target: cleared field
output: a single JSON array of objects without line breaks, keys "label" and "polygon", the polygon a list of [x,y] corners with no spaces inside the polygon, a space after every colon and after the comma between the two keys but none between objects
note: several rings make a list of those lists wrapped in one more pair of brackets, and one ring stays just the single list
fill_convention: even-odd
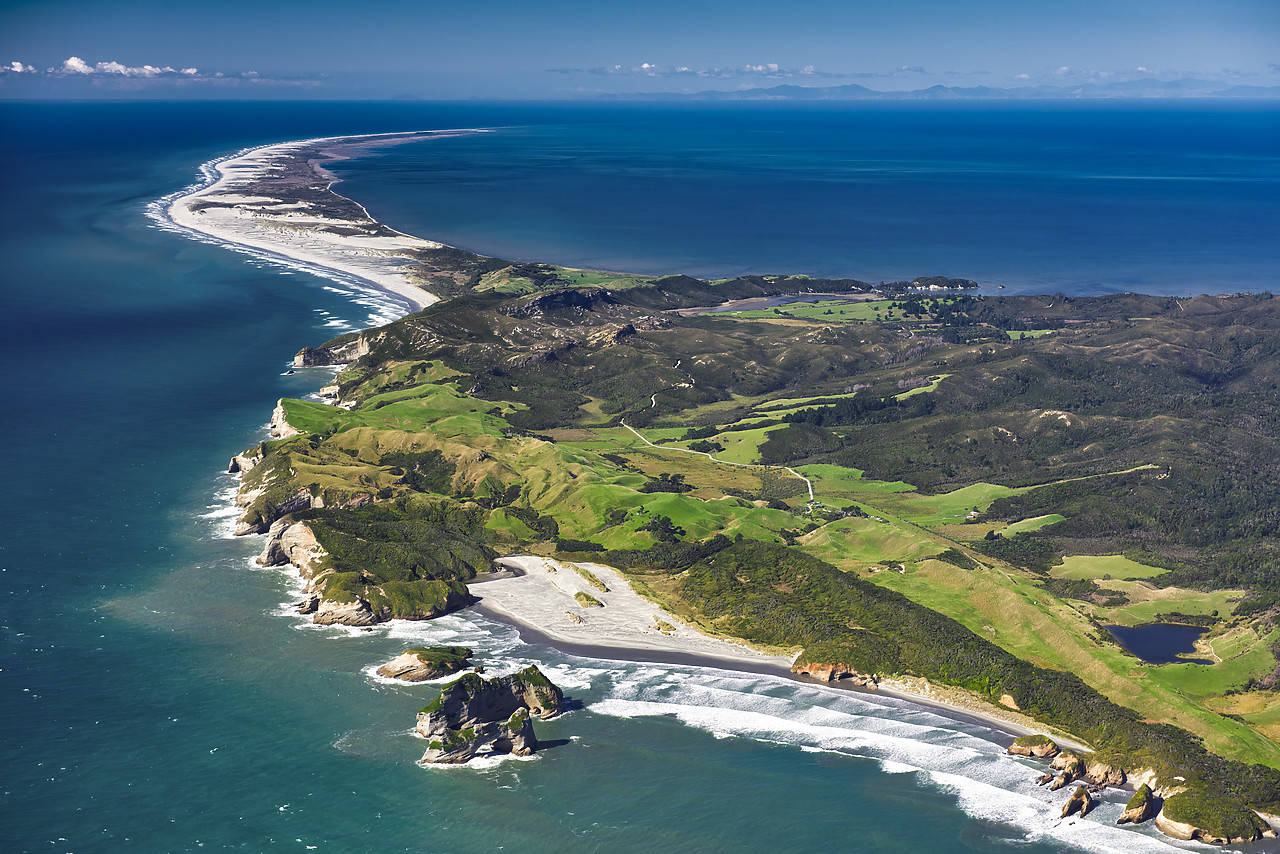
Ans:
[{"label": "cleared field", "polygon": [[900,481],[890,482],[864,479],[862,470],[826,464],[811,464],[795,469],[813,481],[815,492],[819,496],[849,496],[868,493],[914,492],[915,486]]},{"label": "cleared field", "polygon": [[1231,614],[1235,600],[1240,599],[1247,591],[1235,590],[1225,590],[1206,592],[1175,587],[1155,588],[1139,580],[1114,580],[1097,582],[1099,587],[1121,591],[1129,596],[1131,604],[1119,608],[1100,611],[1100,618],[1122,625],[1133,626],[1156,621],[1158,614],[1178,613],[1196,616],[1227,616]]},{"label": "cleared field", "polygon": [[930,496],[917,493],[905,493],[879,499],[876,504],[892,513],[917,524],[926,525],[953,524],[965,519],[971,511],[985,511],[997,499],[1022,492],[1027,490],[986,483],[977,483],[945,494]]},{"label": "cleared field", "polygon": [[891,300],[866,300],[862,301],[824,300],[813,302],[797,302],[774,308],[723,312],[716,315],[749,319],[771,319],[783,316],[831,322],[861,322],[902,319],[902,313],[889,310]]},{"label": "cleared field", "polygon": [[862,518],[849,518],[830,523],[807,535],[799,541],[806,552],[819,557],[846,571],[864,569],[868,566],[887,561],[911,561],[939,553],[943,548],[931,537],[914,527]]},{"label": "cleared field", "polygon": [[1114,579],[1126,580],[1155,577],[1167,571],[1163,568],[1153,567],[1138,563],[1120,555],[1095,555],[1065,556],[1062,565],[1054,568],[1051,572],[1052,576],[1068,579],[1101,579],[1108,575]]},{"label": "cleared field", "polygon": [[795,398],[782,398],[770,400],[755,407],[757,411],[764,413],[775,414],[776,410],[787,409],[794,407],[803,407],[815,401],[828,401],[851,398],[857,396],[857,392],[844,393]]},{"label": "cleared field", "polygon": [[715,453],[716,459],[728,462],[754,464],[759,462],[759,447],[766,439],[769,432],[781,429],[786,425],[776,425],[768,427],[718,434],[710,440],[724,445],[724,451]]},{"label": "cleared field", "polygon": [[1065,520],[1065,517],[1059,514],[1050,514],[1021,520],[1010,524],[1000,531],[1004,536],[1012,536],[1019,533],[1035,531],[1052,524]]},{"label": "cleared field", "polygon": [[1008,331],[1007,334],[1011,340],[1018,340],[1024,338],[1037,338],[1052,334],[1056,330],[1048,329],[1042,329],[1042,330]]},{"label": "cleared field", "polygon": [[901,393],[895,396],[896,399],[901,400],[920,394],[933,392],[937,389],[940,382],[952,374],[943,374],[932,377],[929,385],[909,390]]}]

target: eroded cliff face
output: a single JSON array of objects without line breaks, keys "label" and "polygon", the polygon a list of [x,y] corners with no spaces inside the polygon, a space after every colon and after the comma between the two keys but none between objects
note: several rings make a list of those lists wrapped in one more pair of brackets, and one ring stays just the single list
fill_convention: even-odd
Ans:
[{"label": "eroded cliff face", "polygon": [[876,675],[861,674],[844,663],[810,662],[797,661],[792,666],[791,670],[795,674],[826,682],[830,682],[838,680],[849,680],[849,684],[873,689],[877,687],[878,681]]},{"label": "eroded cliff face", "polygon": [[479,753],[512,753],[523,756],[532,754],[537,748],[537,740],[533,730],[532,718],[548,719],[562,713],[564,694],[533,665],[518,673],[493,679],[485,679],[471,672],[446,687],[434,702],[419,712],[415,732],[430,743],[419,764],[453,764],[464,763]]}]

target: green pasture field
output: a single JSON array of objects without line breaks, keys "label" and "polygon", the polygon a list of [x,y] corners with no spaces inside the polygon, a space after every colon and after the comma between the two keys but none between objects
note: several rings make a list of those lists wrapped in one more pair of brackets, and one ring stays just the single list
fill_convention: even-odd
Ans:
[{"label": "green pasture field", "polygon": [[917,493],[901,493],[879,499],[876,504],[892,513],[917,524],[929,526],[962,522],[972,510],[984,511],[997,499],[1025,492],[1027,488],[1015,488],[987,483],[978,483],[939,495],[924,495]]},{"label": "green pasture field", "polygon": [[[798,302],[767,309],[718,312],[717,316],[734,317],[744,319],[774,319],[782,316],[830,322],[870,322],[880,320],[901,319],[901,313],[895,315],[887,309],[892,300],[866,300],[860,301],[824,300],[813,302]],[[882,316],[877,318],[877,312]]]},{"label": "green pasture field", "polygon": [[1096,582],[1100,588],[1122,591],[1130,597],[1131,604],[1101,612],[1100,618],[1128,627],[1157,621],[1157,614],[1179,613],[1196,616],[1211,616],[1215,613],[1224,618],[1230,615],[1234,607],[1232,600],[1239,600],[1246,591],[1235,590],[1201,591],[1175,587],[1156,588],[1139,580],[1113,580]]},{"label": "green pasture field", "polygon": [[943,374],[931,378],[930,385],[908,390],[894,396],[897,400],[903,400],[919,394],[936,391],[941,381],[951,376],[951,374]]},{"label": "green pasture field", "polygon": [[811,464],[799,467],[795,470],[814,481],[815,494],[819,497],[847,497],[869,493],[910,492],[916,490],[913,485],[899,481],[891,482],[864,479],[862,470],[827,464]]},{"label": "green pasture field", "polygon": [[1061,565],[1054,568],[1050,573],[1055,577],[1069,579],[1100,579],[1105,576],[1125,580],[1154,577],[1167,572],[1164,568],[1153,567],[1141,564],[1121,555],[1078,555],[1065,556]]},{"label": "green pasture field", "polygon": [[1042,516],[1027,518],[1010,524],[1001,529],[1001,533],[1005,536],[1011,536],[1025,532],[1032,532],[1048,526],[1065,520],[1065,517],[1059,514],[1048,514]]}]

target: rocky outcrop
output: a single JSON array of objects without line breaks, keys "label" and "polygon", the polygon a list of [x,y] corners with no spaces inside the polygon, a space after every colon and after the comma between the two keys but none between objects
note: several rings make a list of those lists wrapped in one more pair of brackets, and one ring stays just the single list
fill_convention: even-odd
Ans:
[{"label": "rocky outcrop", "polygon": [[378,674],[385,677],[411,682],[419,682],[453,675],[470,666],[469,658],[472,651],[465,647],[431,647],[410,649],[405,651],[398,657],[378,668]]},{"label": "rocky outcrop", "polygon": [[1116,824],[1137,823],[1142,823],[1153,817],[1157,813],[1158,800],[1151,788],[1144,783],[1130,799]]},{"label": "rocky outcrop", "polygon": [[1170,837],[1181,840],[1194,840],[1215,844],[1233,844],[1253,841],[1275,834],[1266,822],[1244,804],[1228,797],[1212,797],[1203,792],[1187,791],[1168,797],[1155,820],[1157,828]]},{"label": "rocky outcrop", "polygon": [[481,752],[529,755],[536,751],[538,745],[531,718],[547,719],[560,714],[563,706],[563,694],[534,665],[516,674],[487,680],[474,673],[467,674],[444,688],[438,698],[419,712],[414,732],[428,739],[429,745],[419,764],[464,763]]},{"label": "rocky outcrop", "polygon": [[301,434],[298,430],[288,423],[287,416],[282,399],[278,399],[270,420],[270,431],[273,438],[278,439],[286,439]]},{"label": "rocky outcrop", "polygon": [[1077,786],[1076,790],[1064,804],[1061,814],[1062,819],[1079,812],[1081,817],[1086,816],[1096,803],[1084,786]]},{"label": "rocky outcrop", "polygon": [[237,505],[245,508],[235,527],[235,535],[267,533],[274,522],[289,514],[308,509],[324,507],[323,497],[312,494],[308,488],[304,487],[272,507],[267,501],[258,502],[268,489],[264,486],[256,489],[246,490],[242,489],[235,499]]},{"label": "rocky outcrop", "polygon": [[[1048,775],[1052,780],[1051,790],[1055,791],[1064,787],[1077,780],[1084,778],[1086,770],[1084,760],[1070,752],[1063,752],[1056,755],[1050,764],[1051,771],[1059,772],[1056,776]],[[1038,782],[1045,779],[1042,777]]]},{"label": "rocky outcrop", "polygon": [[1036,758],[1052,758],[1059,754],[1060,750],[1057,744],[1051,739],[1043,735],[1028,735],[1017,738],[1008,749],[1008,754],[1026,756]]},{"label": "rocky outcrop", "polygon": [[1087,765],[1084,777],[1090,783],[1096,786],[1104,786],[1119,787],[1124,785],[1127,780],[1125,770],[1100,762],[1094,762]]},{"label": "rocky outcrop", "polygon": [[306,367],[343,365],[369,353],[370,345],[364,332],[344,340],[340,338],[320,348],[303,347],[293,358],[293,367],[297,368]]},{"label": "rocky outcrop", "polygon": [[326,552],[316,539],[310,528],[304,523],[292,521],[288,519],[279,519],[270,526],[263,549],[256,561],[261,566],[279,566],[290,564],[298,568],[301,575],[308,580],[314,577]]},{"label": "rocky outcrop", "polygon": [[384,620],[374,613],[368,601],[358,598],[351,602],[342,602],[315,597],[304,605],[313,616],[313,623],[327,625],[331,624],[346,625],[358,627],[371,626]]},{"label": "rocky outcrop", "polygon": [[810,662],[795,662],[791,669],[793,673],[820,681],[827,682],[848,680],[850,684],[875,690],[879,682],[875,675],[862,674],[842,663]]},{"label": "rocky outcrop", "polygon": [[262,460],[264,455],[264,450],[261,443],[253,448],[233,457],[229,463],[227,471],[233,474],[243,474],[248,472]]}]

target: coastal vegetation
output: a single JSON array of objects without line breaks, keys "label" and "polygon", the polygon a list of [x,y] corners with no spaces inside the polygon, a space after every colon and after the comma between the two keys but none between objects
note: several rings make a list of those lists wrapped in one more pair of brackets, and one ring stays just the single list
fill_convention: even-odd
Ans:
[{"label": "coastal vegetation", "polygon": [[[306,525],[323,553],[311,569],[314,591],[325,600],[365,603],[379,617],[423,617],[467,604],[466,583],[487,570],[494,556],[516,550],[598,561],[632,574],[669,609],[698,626],[864,674],[911,675],[969,690],[997,704],[1007,697],[1026,715],[1090,743],[1103,760],[1257,808],[1280,810],[1280,746],[1271,696],[1279,677],[1280,554],[1275,547],[1280,501],[1280,302],[1267,295],[1221,297],[978,297],[896,284],[873,300],[865,283],[762,276],[711,282],[685,277],[624,277],[532,265],[491,266],[448,300],[381,328],[345,335],[298,355],[299,366],[343,364],[326,402],[282,401],[283,421],[296,433],[245,453],[242,529],[262,531],[287,522]],[[1116,645],[1101,625],[1139,623],[1174,614],[1215,620],[1206,638],[1213,664],[1145,665]],[[815,300],[734,312],[707,311],[727,301],[807,292]]]}]

